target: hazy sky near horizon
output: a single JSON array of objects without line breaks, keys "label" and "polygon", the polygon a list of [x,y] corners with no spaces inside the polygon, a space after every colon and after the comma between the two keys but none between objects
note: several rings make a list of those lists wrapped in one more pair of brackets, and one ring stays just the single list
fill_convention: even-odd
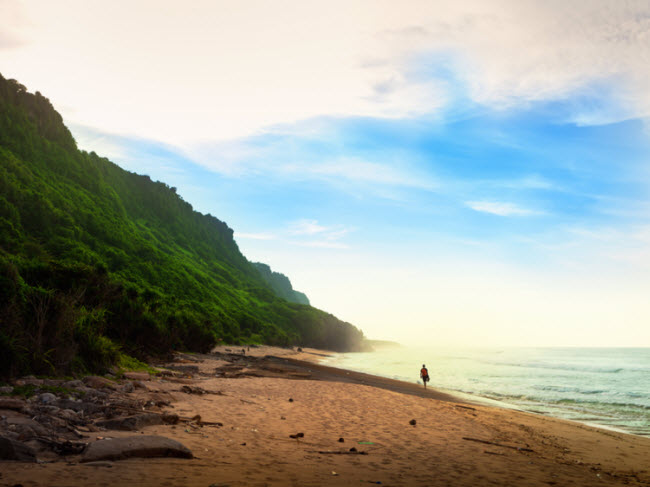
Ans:
[{"label": "hazy sky near horizon", "polygon": [[312,304],[360,327],[371,338],[440,345],[650,346],[650,3],[598,1],[358,1],[190,1],[0,0],[0,73],[46,95],[61,114],[81,148],[109,157],[125,168],[166,182],[199,211],[212,214],[230,224],[243,254],[289,276],[295,288],[307,293]]}]

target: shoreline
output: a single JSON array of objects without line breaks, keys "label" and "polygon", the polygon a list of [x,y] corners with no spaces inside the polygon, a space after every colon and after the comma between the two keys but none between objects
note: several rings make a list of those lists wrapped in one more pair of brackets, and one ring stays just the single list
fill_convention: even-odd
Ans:
[{"label": "shoreline", "polygon": [[[455,398],[459,401],[491,407],[540,415],[540,416],[554,418],[605,430],[631,435],[637,437],[650,438],[650,428],[647,423],[645,427],[638,426],[633,423],[625,422],[617,424],[607,424],[609,416],[595,409],[589,409],[590,401],[582,403],[576,400],[576,406],[586,408],[581,410],[569,408],[562,409],[550,399],[546,401],[542,398],[534,398],[534,400],[518,404],[515,397],[510,403],[506,397],[492,397],[489,393],[482,395],[478,392],[467,392],[447,387],[436,388],[436,383],[431,388]],[[372,372],[363,372],[357,369],[344,369],[360,373],[372,374]],[[402,377],[394,380],[403,381],[410,383],[409,379]],[[560,347],[546,347],[550,349],[556,349]],[[627,404],[620,404],[621,408]],[[644,347],[638,350],[646,350]]]},{"label": "shoreline", "polygon": [[174,364],[166,364],[165,375],[140,381],[144,387],[127,394],[130,398],[161,405],[150,410],[186,418],[185,422],[147,426],[137,431],[98,430],[86,434],[85,440],[92,443],[108,439],[160,435],[180,442],[192,451],[194,459],[160,458],[130,458],[126,460],[81,463],[78,454],[50,463],[2,462],[0,485],[50,486],[111,485],[118,483],[133,485],[200,486],[285,486],[356,485],[370,482],[396,486],[569,485],[591,487],[604,480],[611,485],[648,485],[650,481],[650,438],[614,432],[548,416],[464,402],[421,386],[318,364],[317,359],[327,352],[303,350],[303,354],[285,349],[260,348],[238,355],[232,349],[212,355],[178,354]]}]

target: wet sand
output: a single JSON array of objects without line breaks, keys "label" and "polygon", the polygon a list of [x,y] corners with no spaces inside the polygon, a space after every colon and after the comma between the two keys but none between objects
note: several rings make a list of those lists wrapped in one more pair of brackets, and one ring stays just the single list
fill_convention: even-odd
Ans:
[{"label": "wet sand", "polygon": [[[303,486],[379,484],[393,486],[475,486],[492,485],[547,486],[650,485],[650,439],[612,432],[554,418],[462,402],[453,397],[421,386],[328,367],[313,362],[327,353],[309,349],[301,353],[264,347],[250,350],[246,355],[201,356],[187,361],[200,369],[192,378],[157,378],[144,382],[148,390],[136,390],[133,395],[153,395],[173,401],[167,410],[183,417],[201,416],[202,422],[223,424],[188,424],[147,426],[140,432],[103,431],[90,434],[89,442],[99,437],[122,437],[142,434],[167,436],[189,446],[196,458],[188,460],[167,458],[133,459],[88,465],[79,462],[79,457],[43,464],[0,463],[0,485],[48,486],[113,485],[196,486]],[[208,394],[189,394],[181,391],[183,384],[201,388]],[[218,351],[227,355],[224,346]]]}]

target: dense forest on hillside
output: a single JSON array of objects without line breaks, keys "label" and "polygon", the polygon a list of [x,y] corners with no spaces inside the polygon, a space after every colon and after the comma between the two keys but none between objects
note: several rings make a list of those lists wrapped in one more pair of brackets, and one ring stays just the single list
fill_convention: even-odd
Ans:
[{"label": "dense forest on hillside", "polygon": [[254,265],[264,280],[272,288],[276,295],[283,298],[288,301],[303,304],[309,305],[310,303],[306,295],[298,291],[294,290],[288,277],[280,273],[273,271],[267,264],[261,263],[254,263]]},{"label": "dense forest on hillside", "polygon": [[178,349],[204,352],[217,343],[261,343],[311,346],[341,351],[359,349],[364,336],[357,328],[313,307],[282,299],[259,270],[240,253],[230,228],[217,218],[194,211],[176,192],[173,187],[127,171],[95,153],[81,151],[51,103],[39,93],[31,94],[19,82],[0,77],[0,375],[31,373],[66,373],[84,370],[100,370],[126,354],[141,358]]}]

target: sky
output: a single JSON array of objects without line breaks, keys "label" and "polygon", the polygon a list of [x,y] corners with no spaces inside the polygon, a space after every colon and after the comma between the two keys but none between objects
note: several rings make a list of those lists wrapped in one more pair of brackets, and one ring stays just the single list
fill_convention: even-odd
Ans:
[{"label": "sky", "polygon": [[650,11],[650,3],[598,1],[384,1],[378,0],[268,1],[0,0],[0,73],[46,95],[61,114],[81,148],[108,157],[126,169],[166,182],[198,211],[212,214],[232,226],[238,246],[250,261],[261,261],[290,277],[295,288],[307,294],[312,304],[360,327],[369,338],[438,346],[650,346]]}]

